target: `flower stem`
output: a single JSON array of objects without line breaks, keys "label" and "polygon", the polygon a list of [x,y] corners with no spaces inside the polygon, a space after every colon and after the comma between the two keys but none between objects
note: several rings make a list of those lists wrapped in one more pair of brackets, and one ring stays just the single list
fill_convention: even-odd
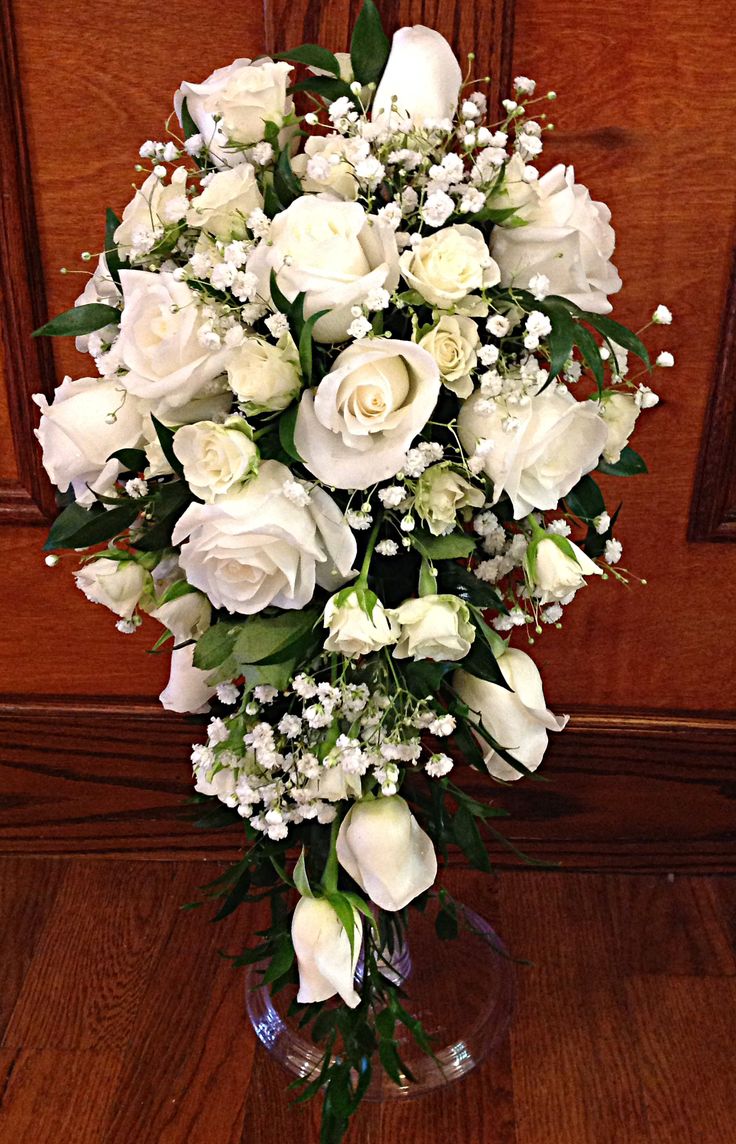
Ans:
[{"label": "flower stem", "polygon": [[337,837],[340,825],[340,819],[338,815],[331,824],[330,843],[330,848],[323,872],[322,881],[323,888],[328,895],[336,892],[338,887],[338,872],[339,868],[336,850],[336,845]]},{"label": "flower stem", "polygon": [[369,569],[373,553],[382,521],[379,519],[374,524],[368,541],[360,572],[356,583],[365,586],[367,585]]}]

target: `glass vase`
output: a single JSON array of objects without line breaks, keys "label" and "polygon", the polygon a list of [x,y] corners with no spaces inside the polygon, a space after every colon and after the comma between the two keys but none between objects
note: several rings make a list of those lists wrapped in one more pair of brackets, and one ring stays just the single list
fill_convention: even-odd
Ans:
[{"label": "glass vase", "polygon": [[[396,1084],[376,1063],[365,1099],[376,1101],[413,1098],[464,1077],[504,1040],[513,1014],[515,993],[513,964],[502,943],[488,922],[469,908],[456,902],[458,936],[443,939],[437,934],[436,921],[441,906],[437,897],[432,895],[423,913],[411,909],[408,926],[382,956],[381,972],[403,991],[402,1003],[412,1016],[420,1020],[433,1045],[434,1058],[420,1050],[406,1026],[396,1024],[397,1052],[415,1079],[402,1075],[402,1084]],[[297,988],[284,988],[275,996],[260,982],[264,966],[257,964],[247,970],[246,999],[248,1015],[258,1038],[291,1075],[308,1080],[315,1078],[323,1059],[321,1049],[310,1040],[308,1028],[299,1028],[298,1019],[287,1014]],[[362,959],[356,969],[356,989],[361,990]]]}]

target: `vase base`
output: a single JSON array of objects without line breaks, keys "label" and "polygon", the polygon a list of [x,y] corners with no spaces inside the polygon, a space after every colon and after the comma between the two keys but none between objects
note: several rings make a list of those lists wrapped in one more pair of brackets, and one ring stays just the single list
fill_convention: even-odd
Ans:
[{"label": "vase base", "polygon": [[[505,1039],[514,1009],[514,972],[512,963],[500,939],[488,923],[468,907],[457,904],[458,936],[444,940],[438,937],[435,923],[440,908],[437,898],[432,897],[423,913],[412,911],[409,931],[410,955],[405,948],[398,959],[393,958],[385,976],[401,985],[403,1006],[420,1021],[434,1048],[434,1057],[424,1054],[403,1024],[396,1027],[397,1046],[400,1057],[415,1079],[404,1078],[398,1085],[377,1067],[364,1099],[376,1101],[413,1098],[465,1076]],[[294,993],[284,989],[273,998],[268,987],[261,984],[258,965],[248,969],[246,988],[247,1011],[257,1036],[274,1057],[294,1076],[312,1080],[322,1061],[321,1053],[295,1019],[286,1015]]]}]

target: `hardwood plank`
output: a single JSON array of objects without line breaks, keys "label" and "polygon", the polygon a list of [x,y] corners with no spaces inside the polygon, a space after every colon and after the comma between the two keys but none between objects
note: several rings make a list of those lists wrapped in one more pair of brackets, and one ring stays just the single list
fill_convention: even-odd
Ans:
[{"label": "hardwood plank", "polygon": [[139,866],[96,863],[76,863],[68,868],[6,1030],[4,1044],[37,1049],[86,1049],[122,1051],[135,1028],[146,983],[160,947],[171,928],[185,886],[176,865],[163,864],[148,867],[145,877],[139,877]]},{"label": "hardwood plank", "polygon": [[734,1048],[736,1041],[736,981],[710,978],[649,978],[633,977],[626,986],[639,1071],[643,1083],[652,1140],[657,1143],[676,1140],[678,1144],[722,1144],[733,1139],[736,1120],[736,1087],[733,1080]]},{"label": "hardwood plank", "polygon": [[34,859],[4,858],[0,864],[0,930],[5,940],[4,954],[0,959],[0,1042],[16,1003],[65,873],[65,863],[53,859],[38,861]]},{"label": "hardwood plank", "polygon": [[6,1067],[0,1109],[0,1139],[9,1144],[101,1144],[100,1130],[121,1066],[120,1055],[110,1052],[88,1051],[40,1050],[23,1048],[12,1054],[12,1066]]},{"label": "hardwood plank", "polygon": [[[245,1012],[243,973],[218,955],[220,950],[239,952],[247,943],[250,934],[264,918],[255,911],[242,908],[221,923],[213,924],[208,909],[179,912],[167,906],[173,914],[167,939],[147,975],[138,1016],[127,1043],[125,1062],[102,1140],[107,1144],[136,1141],[168,1144],[237,1144],[240,1140],[256,1041]],[[199,886],[217,875],[202,864],[179,865],[182,876],[178,886],[182,902],[195,899]],[[146,874],[150,866],[139,868]]]}]

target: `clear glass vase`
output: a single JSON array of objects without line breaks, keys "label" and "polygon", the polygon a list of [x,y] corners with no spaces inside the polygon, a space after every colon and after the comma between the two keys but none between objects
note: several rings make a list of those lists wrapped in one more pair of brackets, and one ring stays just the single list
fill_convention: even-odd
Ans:
[{"label": "clear glass vase", "polygon": [[[385,952],[383,973],[403,990],[402,1003],[412,1016],[420,1020],[434,1047],[434,1058],[422,1052],[404,1025],[396,1025],[398,1053],[416,1080],[403,1077],[399,1086],[379,1067],[374,1068],[366,1099],[376,1101],[413,1098],[463,1077],[504,1040],[514,1011],[514,968],[503,944],[487,921],[467,907],[457,903],[458,934],[455,938],[440,939],[435,924],[440,905],[437,897],[431,897],[424,913],[411,910],[409,926],[390,954]],[[268,987],[261,984],[263,966],[254,965],[247,971],[246,1000],[248,1014],[259,1040],[292,1075],[308,1080],[316,1076],[322,1060],[321,1049],[310,1040],[308,1030],[298,1027],[298,1019],[286,1015],[297,990],[287,987],[273,997]],[[356,988],[360,989],[362,962],[356,970]]]}]

